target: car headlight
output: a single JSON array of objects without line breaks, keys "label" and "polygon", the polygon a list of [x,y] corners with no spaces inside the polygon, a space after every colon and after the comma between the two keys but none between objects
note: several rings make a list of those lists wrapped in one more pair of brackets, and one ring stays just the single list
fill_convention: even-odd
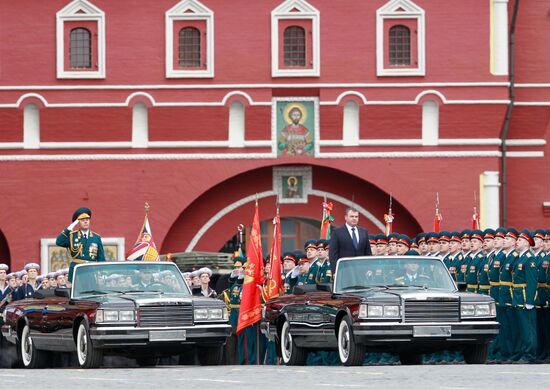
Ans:
[{"label": "car headlight", "polygon": [[400,317],[400,307],[397,305],[379,305],[365,304],[361,304],[359,308],[359,319],[372,318],[396,318]]},{"label": "car headlight", "polygon": [[228,320],[228,313],[226,307],[217,307],[215,308],[195,308],[194,313],[194,321],[210,321],[208,320],[217,321],[224,321]]},{"label": "car headlight", "polygon": [[121,321],[125,322],[130,321],[135,321],[135,310],[111,310],[113,309],[108,310],[100,309],[96,311],[95,321],[96,323],[113,322]]},{"label": "car headlight", "polygon": [[383,316],[383,306],[377,305],[368,305],[367,308],[367,316],[370,317],[379,317]]},{"label": "car headlight", "polygon": [[388,306],[384,306],[384,316],[387,317],[399,317],[399,306],[395,305],[386,305]]},{"label": "car headlight", "polygon": [[461,317],[466,318],[496,316],[496,306],[494,302],[489,303],[461,304]]}]

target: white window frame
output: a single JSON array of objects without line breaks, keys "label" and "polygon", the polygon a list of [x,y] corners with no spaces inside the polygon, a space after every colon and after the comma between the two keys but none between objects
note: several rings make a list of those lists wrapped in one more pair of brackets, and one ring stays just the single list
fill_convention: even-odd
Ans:
[{"label": "white window frame", "polygon": [[[385,5],[377,10],[376,19],[376,36],[377,76],[425,76],[425,14],[424,10],[409,0],[391,0]],[[390,19],[417,19],[417,56],[418,66],[415,68],[387,68],[384,66],[385,52],[385,46],[384,37],[385,33],[384,26],[384,21]],[[405,11],[396,11],[401,8]],[[411,37],[415,36],[411,33]]]},{"label": "white window frame", "polygon": [[[56,13],[56,39],[57,79],[103,79],[106,77],[105,40],[105,13],[87,0],[75,0]],[[64,22],[74,22],[77,21],[97,21],[97,71],[81,70],[65,70],[65,58],[64,35],[65,33]],[[81,9],[84,13],[78,13]]]},{"label": "white window frame", "polygon": [[[272,56],[272,77],[320,77],[320,12],[314,7],[304,0],[287,0],[276,8],[271,13],[271,34]],[[306,19],[310,19],[312,23],[312,37],[311,41],[312,47],[312,56],[313,64],[311,69],[292,69],[280,68],[279,59],[280,50],[282,49],[279,44],[279,22],[283,20],[291,20],[296,19],[301,20]],[[295,8],[300,12],[290,12]]]},{"label": "white window frame", "polygon": [[[165,17],[165,26],[166,78],[214,78],[214,13],[209,8],[205,6],[197,0],[183,0],[166,12]],[[191,70],[187,69],[183,70],[174,68],[174,22],[182,20],[204,20],[206,23],[206,69]]]}]

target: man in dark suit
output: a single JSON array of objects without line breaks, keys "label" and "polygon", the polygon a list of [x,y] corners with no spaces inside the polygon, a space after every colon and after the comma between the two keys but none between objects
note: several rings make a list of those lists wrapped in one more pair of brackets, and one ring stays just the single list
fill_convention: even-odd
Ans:
[{"label": "man in dark suit", "polygon": [[352,208],[347,208],[345,216],[345,225],[335,229],[331,232],[329,257],[333,276],[336,270],[336,265],[339,258],[361,256],[370,256],[372,253],[368,237],[368,233],[367,229],[358,226],[359,218],[359,212]]}]

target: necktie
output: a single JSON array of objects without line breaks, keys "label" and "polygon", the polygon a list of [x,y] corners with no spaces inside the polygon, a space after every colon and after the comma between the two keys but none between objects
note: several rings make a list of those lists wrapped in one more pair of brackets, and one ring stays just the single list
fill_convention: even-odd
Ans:
[{"label": "necktie", "polygon": [[357,250],[358,246],[358,238],[356,232],[355,227],[353,227],[351,228],[352,232],[352,239],[354,248]]},{"label": "necktie", "polygon": [[87,234],[85,233],[84,232],[83,237],[86,241],[87,237]]}]

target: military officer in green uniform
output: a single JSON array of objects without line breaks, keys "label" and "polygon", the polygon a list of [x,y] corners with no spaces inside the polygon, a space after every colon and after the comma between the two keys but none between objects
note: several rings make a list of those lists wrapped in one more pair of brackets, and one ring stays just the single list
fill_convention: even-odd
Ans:
[{"label": "military officer in green uniform", "polygon": [[316,242],[317,244],[317,259],[310,267],[307,278],[307,284],[311,284],[326,283],[332,282],[332,276],[330,263],[328,259],[329,251],[329,240],[321,239]]},{"label": "military officer in green uniform", "polygon": [[531,233],[525,229],[519,234],[516,245],[519,252],[519,258],[515,261],[513,271],[512,285],[513,295],[512,302],[518,322],[518,330],[516,336],[519,336],[519,340],[516,344],[516,348],[513,354],[518,355],[526,362],[531,363],[535,362],[537,354],[536,310],[535,307],[536,301],[538,278],[537,259],[529,247],[534,246],[534,242]]},{"label": "military officer in green uniform", "polygon": [[467,292],[478,293],[478,274],[482,265],[486,258],[482,251],[483,239],[484,239],[482,230],[473,230],[470,235],[471,259],[468,266],[467,275],[466,273]]},{"label": "military officer in green uniform", "polygon": [[452,232],[450,235],[449,250],[451,258],[450,259],[450,265],[449,270],[455,282],[465,282],[464,273],[460,270],[462,269],[463,257],[461,249],[461,238],[459,232]]},{"label": "military officer in green uniform", "polygon": [[452,261],[452,256],[450,252],[450,242],[451,236],[450,232],[446,231],[442,231],[439,235],[439,243],[440,255],[442,258],[443,262],[448,269],[450,269]]},{"label": "military officer in green uniform", "polygon": [[228,339],[228,347],[231,342],[232,346],[227,348],[230,353],[236,353],[236,359],[241,366],[245,363],[244,340],[244,332],[237,336],[236,333],[240,308],[244,275],[242,266],[243,266],[245,259],[242,257],[238,256],[234,258],[234,269],[231,274],[229,280],[229,288],[223,292],[223,299],[227,306],[229,311],[229,322],[233,329],[233,333],[230,339]]},{"label": "military officer in green uniform", "polygon": [[300,253],[300,254],[297,253],[296,255],[298,263],[298,274],[296,282],[296,286],[298,286],[305,285],[307,282],[310,263],[306,255]]},{"label": "military officer in green uniform", "polygon": [[509,325],[506,321],[506,316],[504,303],[501,303],[499,290],[500,288],[500,277],[501,265],[504,261],[506,257],[506,253],[503,246],[507,230],[503,228],[497,228],[494,234],[493,245],[493,251],[488,255],[490,291],[490,295],[495,301],[496,306],[497,320],[501,326],[501,330],[495,339],[492,341],[489,352],[489,360],[503,361],[501,353],[501,345],[503,341],[502,336],[502,329],[505,328],[510,329]]},{"label": "military officer in green uniform", "polygon": [[284,293],[287,294],[293,294],[293,290],[297,282],[298,273],[297,260],[295,254],[291,252],[286,252],[283,256],[283,266],[285,270],[285,274],[283,283]]},{"label": "military officer in green uniform", "polygon": [[72,278],[75,266],[80,263],[105,261],[104,251],[102,241],[100,235],[90,230],[90,221],[92,214],[91,209],[83,207],[76,210],[73,214],[72,219],[72,223],[59,234],[55,242],[58,246],[67,248],[71,261],[69,270],[68,281],[72,283]]},{"label": "military officer in green uniform", "polygon": [[406,235],[404,234],[400,234],[397,243],[397,255],[404,255],[408,252],[410,248],[411,242],[410,238]]},{"label": "military officer in green uniform", "polygon": [[545,327],[550,324],[546,322],[545,318],[546,302],[548,301],[546,284],[547,272],[549,263],[548,258],[543,248],[546,232],[541,229],[537,229],[533,235],[534,245],[534,253],[537,259],[538,280],[536,304],[537,328],[537,361],[544,361],[548,356],[548,352],[546,345]]},{"label": "military officer in green uniform", "polygon": [[[545,306],[543,310],[544,314],[545,326],[544,325],[545,333],[545,348],[549,354],[550,352],[550,297],[550,265],[546,270],[546,297]],[[550,230],[545,230],[545,236],[543,246],[546,258],[549,258],[550,254]]]},{"label": "military officer in green uniform", "polygon": [[494,234],[494,230],[490,229],[486,229],[482,234],[483,238],[482,249],[483,259],[478,262],[478,293],[482,294],[489,295],[491,286],[490,285],[489,274],[490,268],[489,263],[489,259],[488,255],[492,254],[493,250]]},{"label": "military officer in green uniform", "polygon": [[514,228],[509,228],[504,239],[503,247],[504,247],[505,256],[501,262],[500,273],[499,296],[499,301],[504,310],[504,315],[503,326],[499,329],[502,336],[501,350],[502,360],[505,361],[512,359],[515,348],[515,344],[517,337],[515,333],[518,330],[512,304],[512,274],[518,254],[515,250],[516,241],[519,234]]},{"label": "military officer in green uniform", "polygon": [[380,256],[384,256],[388,255],[388,239],[384,234],[380,234],[376,236],[377,255]]},{"label": "military officer in green uniform", "polygon": [[416,241],[418,246],[418,250],[420,255],[426,255],[428,252],[428,248],[426,240],[426,233],[422,232],[423,233],[419,233],[416,237]]}]

